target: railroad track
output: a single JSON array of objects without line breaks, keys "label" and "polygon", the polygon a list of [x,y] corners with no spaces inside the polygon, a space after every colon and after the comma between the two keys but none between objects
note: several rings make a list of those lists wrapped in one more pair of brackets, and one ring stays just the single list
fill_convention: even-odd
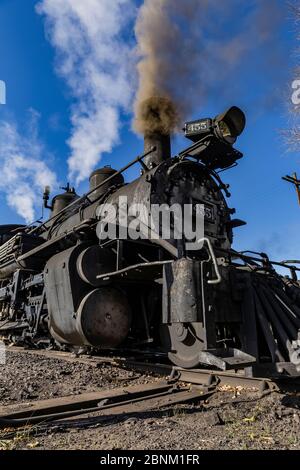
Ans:
[{"label": "railroad track", "polygon": [[248,377],[242,372],[231,373],[212,370],[197,369],[193,370],[186,370],[166,364],[145,362],[128,358],[93,357],[85,356],[76,357],[72,354],[58,351],[28,350],[18,347],[12,347],[8,350],[15,352],[24,352],[30,355],[61,359],[70,362],[79,362],[95,367],[107,364],[140,372],[155,374],[164,377],[159,383],[117,388],[112,390],[87,393],[78,396],[66,397],[38,401],[25,404],[9,405],[0,407],[0,428],[16,428],[35,424],[46,426],[53,424],[61,426],[83,426],[96,424],[113,418],[136,415],[152,410],[157,410],[174,406],[179,404],[204,401],[208,399],[223,385],[231,387],[241,387],[259,391],[261,397],[268,393],[291,390],[300,391],[300,384],[299,379],[290,381]]},{"label": "railroad track", "polygon": [[283,375],[273,379],[262,377],[252,377],[248,375],[246,370],[242,370],[226,372],[213,369],[184,369],[168,364],[160,362],[141,361],[135,357],[120,357],[77,355],[73,353],[53,350],[34,350],[13,346],[7,350],[14,352],[21,352],[31,355],[54,359],[62,360],[73,363],[81,363],[93,367],[98,368],[104,365],[109,365],[129,370],[133,370],[143,373],[155,374],[159,376],[177,378],[182,382],[206,386],[216,381],[221,385],[226,385],[234,387],[253,388],[263,392],[268,390],[275,391],[295,389],[296,390],[300,389],[300,377],[291,377]]},{"label": "railroad track", "polygon": [[0,407],[0,427],[12,428],[37,424],[47,425],[51,422],[61,426],[95,424],[116,417],[136,415],[153,409],[157,410],[183,403],[189,403],[208,399],[214,392],[214,387],[199,387],[183,386],[178,383],[163,381],[157,384],[148,384],[105,391],[87,393],[74,397],[62,397],[54,399],[38,401],[23,405],[9,405]]}]

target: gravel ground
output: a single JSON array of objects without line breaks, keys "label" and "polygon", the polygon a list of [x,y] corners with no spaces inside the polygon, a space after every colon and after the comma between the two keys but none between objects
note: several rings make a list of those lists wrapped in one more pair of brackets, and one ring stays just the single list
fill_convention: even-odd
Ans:
[{"label": "gravel ground", "polygon": [[[118,419],[89,428],[64,430],[52,428],[42,433],[38,431],[30,435],[25,431],[21,431],[9,439],[3,439],[6,430],[0,432],[0,449],[95,449],[99,450],[122,449],[162,450],[241,449],[300,449],[300,395],[272,393],[261,400],[256,392],[238,388],[223,387],[206,403],[189,406],[185,405],[157,412],[150,412],[134,417]],[[157,381],[156,378],[134,372],[120,370],[107,364],[97,368],[88,364],[72,363],[57,359],[50,359],[23,353],[15,353],[9,352],[7,365],[0,368],[0,404],[6,404],[76,394],[97,390]]]},{"label": "gravel ground", "polygon": [[140,374],[136,372],[121,370],[108,364],[98,366],[73,362],[57,359],[51,359],[24,352],[16,353],[8,350],[6,365],[0,367],[0,405],[12,404],[18,402],[24,402],[34,400],[39,400],[71,395],[76,395],[87,392],[92,392],[101,389],[110,389],[122,386],[128,386],[133,383],[146,383],[153,380],[153,377]]}]

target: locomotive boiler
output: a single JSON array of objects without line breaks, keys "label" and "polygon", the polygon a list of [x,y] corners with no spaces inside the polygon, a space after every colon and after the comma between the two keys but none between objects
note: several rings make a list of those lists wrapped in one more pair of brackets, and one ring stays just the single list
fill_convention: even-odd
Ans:
[{"label": "locomotive boiler", "polygon": [[[171,156],[170,136],[157,132],[145,134],[145,153],[118,171],[106,166],[91,174],[89,192],[80,198],[69,185],[49,203],[49,188],[44,192],[44,204],[51,212],[48,220],[37,226],[0,226],[0,335],[5,341],[41,347],[71,348],[84,347],[93,350],[119,350],[158,354],[183,368],[206,366],[227,370],[246,369],[249,374],[298,375],[300,362],[300,290],[295,266],[271,262],[265,253],[237,252],[232,249],[233,230],[246,223],[233,217],[236,211],[228,206],[228,187],[221,179],[220,172],[233,167],[243,155],[232,146],[245,128],[245,115],[239,108],[234,107],[213,119],[203,119],[187,123],[184,130],[192,144],[176,156]],[[192,228],[201,214],[203,225],[203,236],[194,239],[177,235],[178,220],[171,210],[188,207]],[[142,207],[144,212],[133,219],[138,236],[132,237],[119,220],[122,210],[119,201],[126,201],[126,208],[134,206]],[[140,165],[141,175],[132,183],[125,183],[123,173],[133,165]],[[147,221],[151,219],[154,207],[163,208],[157,223],[153,228]],[[290,275],[285,277],[276,272],[276,265],[290,269]],[[169,235],[164,237],[166,220],[169,225]],[[108,214],[107,208],[113,208],[113,216]]]}]

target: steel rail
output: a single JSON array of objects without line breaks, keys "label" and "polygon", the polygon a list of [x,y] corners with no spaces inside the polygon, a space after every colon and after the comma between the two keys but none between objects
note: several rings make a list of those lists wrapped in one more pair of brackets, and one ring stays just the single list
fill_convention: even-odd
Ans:
[{"label": "steel rail", "polygon": [[210,386],[216,382],[220,385],[225,385],[233,387],[239,387],[251,389],[255,389],[261,392],[270,391],[279,391],[294,388],[300,391],[300,376],[286,376],[278,374],[276,378],[271,378],[262,376],[258,377],[247,376],[244,372],[225,372],[213,369],[184,369],[167,364],[151,363],[125,359],[126,360],[116,360],[117,363],[124,368],[141,372],[147,372],[170,377],[170,379],[176,379],[182,382],[197,385],[201,385],[205,387]]},{"label": "steel rail", "polygon": [[[276,377],[271,378],[263,375],[266,371],[262,370],[262,375],[257,377],[248,376],[245,371],[231,372],[214,369],[184,369],[165,363],[160,362],[156,363],[142,361],[135,358],[117,357],[112,358],[103,356],[99,357],[95,356],[89,357],[80,356],[79,358],[73,357],[71,353],[64,353],[53,351],[53,357],[70,362],[81,362],[94,367],[98,367],[104,364],[107,364],[127,370],[132,370],[142,373],[148,373],[163,377],[167,380],[193,385],[198,385],[204,387],[209,387],[216,384],[221,386],[240,387],[247,389],[254,389],[262,393],[268,391],[300,390],[300,376],[295,376],[281,375],[279,371]],[[51,358],[52,351],[25,351],[31,354],[40,355]],[[15,347],[11,349],[16,352],[22,351],[22,348]],[[102,393],[100,398],[97,396],[96,400],[106,399]],[[72,397],[72,404],[79,398],[77,397]]]},{"label": "steel rail", "polygon": [[[143,385],[138,387],[130,387],[119,390],[115,396],[111,396],[109,392],[106,393],[107,398],[103,398],[99,403],[99,400],[82,399],[74,403],[73,397],[63,397],[52,400],[52,405],[48,406],[49,400],[33,403],[34,409],[20,409],[13,412],[10,410],[6,411],[6,407],[2,407],[2,412],[0,415],[0,427],[20,427],[20,426],[69,420],[81,416],[88,418],[97,418],[97,415],[106,416],[144,411],[153,408],[157,409],[172,404],[183,403],[200,399],[206,399],[212,394],[214,390],[185,387],[179,387],[178,383],[170,382],[151,386],[147,385]],[[105,396],[105,392],[101,393]]]}]

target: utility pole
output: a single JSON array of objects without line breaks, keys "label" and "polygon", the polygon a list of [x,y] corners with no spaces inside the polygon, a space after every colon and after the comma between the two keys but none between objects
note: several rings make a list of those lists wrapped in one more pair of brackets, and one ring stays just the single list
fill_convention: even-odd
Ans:
[{"label": "utility pole", "polygon": [[294,172],[293,176],[288,176],[288,175],[282,178],[284,180],[294,185],[296,189],[298,198],[298,202],[300,206],[300,180],[298,180],[296,172],[295,174]]}]

